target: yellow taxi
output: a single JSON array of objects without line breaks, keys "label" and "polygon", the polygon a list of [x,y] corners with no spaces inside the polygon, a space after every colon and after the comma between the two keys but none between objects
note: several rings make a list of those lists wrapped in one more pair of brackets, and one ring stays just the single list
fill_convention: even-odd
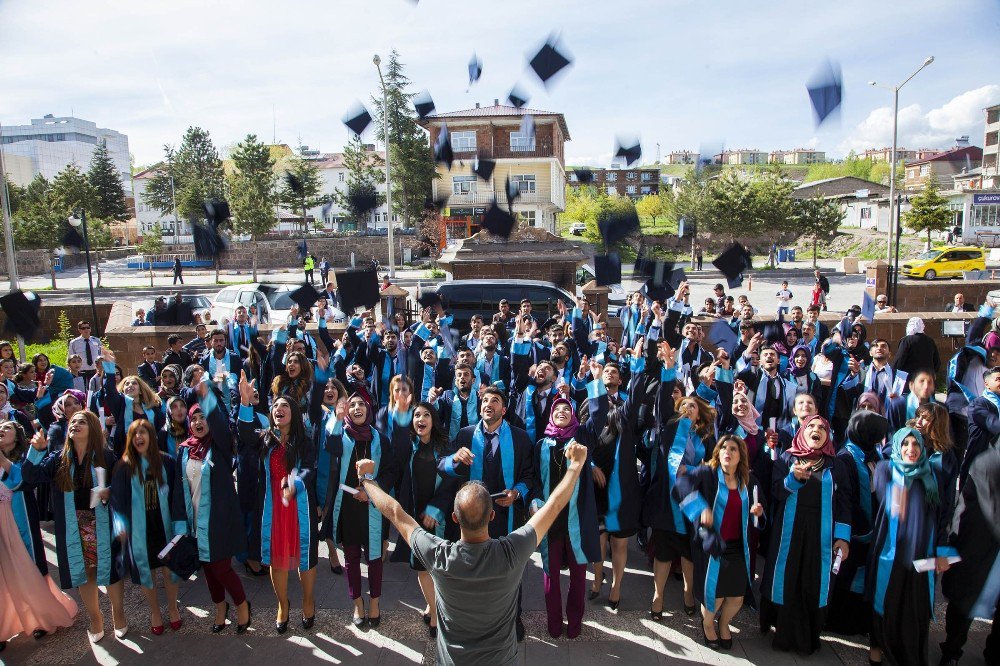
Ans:
[{"label": "yellow taxi", "polygon": [[919,255],[914,259],[906,261],[901,267],[901,274],[906,277],[927,279],[932,280],[938,277],[961,277],[964,271],[985,270],[985,251],[981,248],[970,246],[962,246],[930,250]]}]

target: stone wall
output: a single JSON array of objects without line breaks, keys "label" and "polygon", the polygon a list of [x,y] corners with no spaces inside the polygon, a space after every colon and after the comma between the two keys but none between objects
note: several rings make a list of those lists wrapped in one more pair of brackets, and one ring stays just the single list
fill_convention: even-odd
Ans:
[{"label": "stone wall", "polygon": [[[70,323],[72,335],[76,337],[76,325],[78,321],[83,320],[91,321],[93,317],[90,302],[64,305],[45,305],[44,300],[45,292],[40,292],[43,301],[40,311],[41,326],[33,341],[49,341],[58,335],[58,316],[61,311],[65,311]],[[113,306],[108,303],[98,303],[96,307],[101,326],[106,323]],[[0,311],[0,331],[6,324],[6,314]],[[95,326],[92,333],[99,336],[103,333]],[[4,332],[2,335],[6,338],[13,338],[12,334]]]},{"label": "stone wall", "polygon": [[[901,277],[898,283],[896,298],[892,304],[901,312],[943,312],[946,306],[952,303],[956,293],[962,293],[967,303],[977,308],[984,303],[987,293],[994,290],[1000,290],[1000,280],[963,280],[943,279],[931,281],[910,279]],[[882,261],[878,261],[868,265],[866,269],[868,284],[867,290],[872,296],[889,293],[889,265]]]}]

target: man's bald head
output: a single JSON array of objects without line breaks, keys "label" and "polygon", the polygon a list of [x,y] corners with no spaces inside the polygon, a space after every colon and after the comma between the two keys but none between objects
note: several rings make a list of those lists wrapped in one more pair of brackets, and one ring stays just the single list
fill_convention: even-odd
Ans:
[{"label": "man's bald head", "polygon": [[489,492],[483,483],[476,481],[471,481],[462,486],[456,495],[454,503],[454,516],[463,531],[471,533],[480,532],[486,529],[492,517],[492,502]]}]

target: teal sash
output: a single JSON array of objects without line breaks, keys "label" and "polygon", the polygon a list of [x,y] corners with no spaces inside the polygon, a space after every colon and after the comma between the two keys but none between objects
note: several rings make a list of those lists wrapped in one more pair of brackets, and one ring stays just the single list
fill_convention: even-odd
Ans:
[{"label": "teal sash", "polygon": [[[63,505],[65,517],[65,544],[67,556],[67,564],[74,588],[87,583],[87,576],[80,533],[76,513],[74,491],[63,492]],[[111,548],[110,511],[104,503],[100,502],[93,510],[95,514],[95,530],[97,537],[97,554],[98,558],[96,579],[97,585],[109,585],[111,581]],[[73,478],[76,463],[71,456],[70,477]],[[96,473],[91,463],[91,478],[96,480]]]},{"label": "teal sash", "polygon": [[200,498],[197,519],[195,521],[193,505],[191,501],[191,490],[186,471],[190,453],[188,448],[184,447],[181,454],[181,465],[180,470],[182,479],[187,520],[187,533],[195,535],[198,544],[199,558],[202,562],[211,562],[209,539],[209,528],[211,508],[211,487],[212,452],[210,448],[202,462],[200,492]]},{"label": "teal sash", "polygon": [[[567,505],[568,509],[568,533],[576,564],[587,564],[587,558],[582,549],[578,501],[580,481],[578,477],[574,485],[573,493]],[[556,445],[556,441],[550,437],[546,437],[541,444],[541,450],[539,455],[540,471],[542,477],[543,497],[546,502],[551,494],[550,481],[550,456],[551,448]],[[540,544],[540,550],[542,558],[544,573],[549,574],[548,536],[544,536]],[[564,446],[564,450],[572,440],[571,439]],[[536,505],[542,504],[536,501]]]},{"label": "teal sash", "polygon": [[[124,396],[125,407],[124,412],[124,432],[127,433],[127,431],[134,419],[134,400],[130,397]],[[155,414],[152,408],[143,407],[143,411],[145,414],[147,419],[154,428],[155,430]]]},{"label": "teal sash", "polygon": [[[132,558],[139,572],[140,584],[147,589],[155,586],[150,565],[150,553],[147,552],[145,490],[143,481],[149,466],[147,460],[144,456],[141,460],[140,475],[131,474],[131,519],[119,528],[116,524],[116,529],[120,532],[122,526],[128,535]],[[159,508],[168,544],[175,534],[172,530],[169,509],[169,489],[166,483],[159,483],[158,490]],[[171,572],[171,577],[174,582],[180,581],[178,577]],[[116,523],[125,517],[116,515]]]},{"label": "teal sash", "polygon": [[[501,455],[502,471],[505,488],[509,489],[513,488],[514,480],[514,455],[513,442],[510,427],[506,421],[502,421],[498,430],[499,438],[498,449]],[[485,438],[481,427],[477,426],[473,435],[472,444],[473,461],[470,471],[469,480],[484,481],[484,476],[483,464],[484,456]],[[514,505],[508,507],[508,532],[513,531]]]},{"label": "teal sash", "polygon": [[[462,406],[459,392],[457,389],[452,392],[454,396],[451,407],[449,429],[449,440],[454,440],[457,436],[461,424]],[[472,425],[475,423],[478,410],[478,399],[474,387],[466,401],[465,411],[467,419],[467,424]]]},{"label": "teal sash", "polygon": [[[369,560],[379,559],[382,554],[382,516],[373,502],[369,502],[368,507],[369,535],[368,552],[367,556]],[[346,479],[355,443],[343,429],[342,422],[332,421],[332,425],[328,425],[328,432],[341,431],[342,443],[342,451],[340,464],[339,483],[343,484]],[[371,445],[371,454],[375,464],[374,476],[378,476],[381,456],[381,435],[373,428],[373,437]],[[335,539],[342,504],[344,497],[344,490],[338,487],[335,493],[335,499],[333,509],[333,534]]]}]

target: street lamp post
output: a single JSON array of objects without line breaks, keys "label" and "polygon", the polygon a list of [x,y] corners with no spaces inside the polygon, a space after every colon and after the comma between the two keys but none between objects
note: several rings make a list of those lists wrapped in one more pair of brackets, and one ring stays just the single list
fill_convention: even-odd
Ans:
[{"label": "street lamp post", "polygon": [[386,191],[387,223],[389,254],[389,279],[395,279],[394,234],[392,216],[390,166],[390,125],[387,90],[380,66],[381,60],[377,54],[372,58],[379,75],[383,96],[383,105],[385,157]]},{"label": "street lamp post", "polygon": [[170,175],[171,193],[173,210],[174,220],[174,229],[175,251],[180,242],[179,237],[179,219],[177,213],[174,179],[173,174]]},{"label": "street lamp post", "polygon": [[893,109],[893,140],[891,154],[890,179],[890,191],[889,196],[890,206],[887,239],[887,261],[892,265],[893,237],[893,227],[895,223],[894,208],[896,204],[895,191],[895,175],[897,156],[898,130],[898,102],[899,90],[925,68],[934,62],[934,56],[929,56],[924,61],[921,66],[901,83],[893,87],[881,86],[875,81],[869,81],[870,85],[891,90],[894,98]]},{"label": "street lamp post", "polygon": [[93,326],[95,331],[99,334],[101,330],[97,314],[93,283],[91,267],[91,263],[89,241],[85,210],[81,208],[79,211],[79,218],[75,214],[68,219],[69,224],[75,228],[82,228],[87,269],[89,292],[92,311]]}]

